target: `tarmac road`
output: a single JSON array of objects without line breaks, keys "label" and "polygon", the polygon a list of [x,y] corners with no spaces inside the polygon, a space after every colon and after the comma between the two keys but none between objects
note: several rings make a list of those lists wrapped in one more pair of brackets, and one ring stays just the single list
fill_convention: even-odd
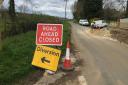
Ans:
[{"label": "tarmac road", "polygon": [[[86,27],[78,25],[78,24],[71,23],[72,27],[72,41],[77,48],[79,49],[80,53],[80,57],[81,57],[83,61],[83,65],[81,69],[82,69],[82,76],[84,76],[86,80],[87,85],[128,85],[128,48],[126,45],[119,43],[121,42],[115,41],[114,41],[97,37],[95,37],[85,32],[86,28]],[[84,83],[83,85],[85,85]]]}]

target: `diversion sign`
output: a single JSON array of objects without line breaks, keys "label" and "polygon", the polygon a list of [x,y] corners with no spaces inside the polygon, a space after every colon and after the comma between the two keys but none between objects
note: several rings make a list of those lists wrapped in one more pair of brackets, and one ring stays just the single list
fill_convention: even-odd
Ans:
[{"label": "diversion sign", "polygon": [[61,24],[44,24],[40,23],[38,24],[37,25],[36,40],[36,45],[51,45],[62,46],[62,42],[63,30],[63,25]]},{"label": "diversion sign", "polygon": [[58,66],[58,62],[61,54],[61,51],[57,49],[52,48],[44,46],[37,46],[36,49],[32,63],[32,65],[42,68],[48,69],[49,70],[56,71]]}]

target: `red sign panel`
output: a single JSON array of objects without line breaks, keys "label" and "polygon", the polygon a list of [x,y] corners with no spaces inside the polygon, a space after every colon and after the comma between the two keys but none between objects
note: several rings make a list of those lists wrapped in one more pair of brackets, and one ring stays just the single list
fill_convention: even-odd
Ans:
[{"label": "red sign panel", "polygon": [[36,44],[39,45],[52,45],[61,46],[62,45],[62,41],[63,29],[63,25],[61,24],[42,24],[40,23],[38,24],[37,25],[36,40]]}]

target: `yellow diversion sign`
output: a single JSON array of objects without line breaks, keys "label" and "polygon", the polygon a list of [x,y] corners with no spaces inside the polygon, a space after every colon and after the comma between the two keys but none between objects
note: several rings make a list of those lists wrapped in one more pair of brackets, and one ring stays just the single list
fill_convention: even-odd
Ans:
[{"label": "yellow diversion sign", "polygon": [[58,66],[58,62],[60,57],[61,51],[57,49],[52,48],[44,46],[37,46],[36,49],[32,63],[32,65],[43,68],[54,71],[56,71]]}]

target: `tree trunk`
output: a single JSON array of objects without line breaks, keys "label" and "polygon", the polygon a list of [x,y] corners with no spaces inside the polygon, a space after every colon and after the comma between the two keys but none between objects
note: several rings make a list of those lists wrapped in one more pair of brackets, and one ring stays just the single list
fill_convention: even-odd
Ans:
[{"label": "tree trunk", "polygon": [[15,1],[14,0],[10,0],[9,3],[9,16],[10,14],[11,18],[14,18],[16,14],[15,13]]},{"label": "tree trunk", "polygon": [[128,17],[128,0],[127,1],[126,11],[126,15],[124,16]]}]

